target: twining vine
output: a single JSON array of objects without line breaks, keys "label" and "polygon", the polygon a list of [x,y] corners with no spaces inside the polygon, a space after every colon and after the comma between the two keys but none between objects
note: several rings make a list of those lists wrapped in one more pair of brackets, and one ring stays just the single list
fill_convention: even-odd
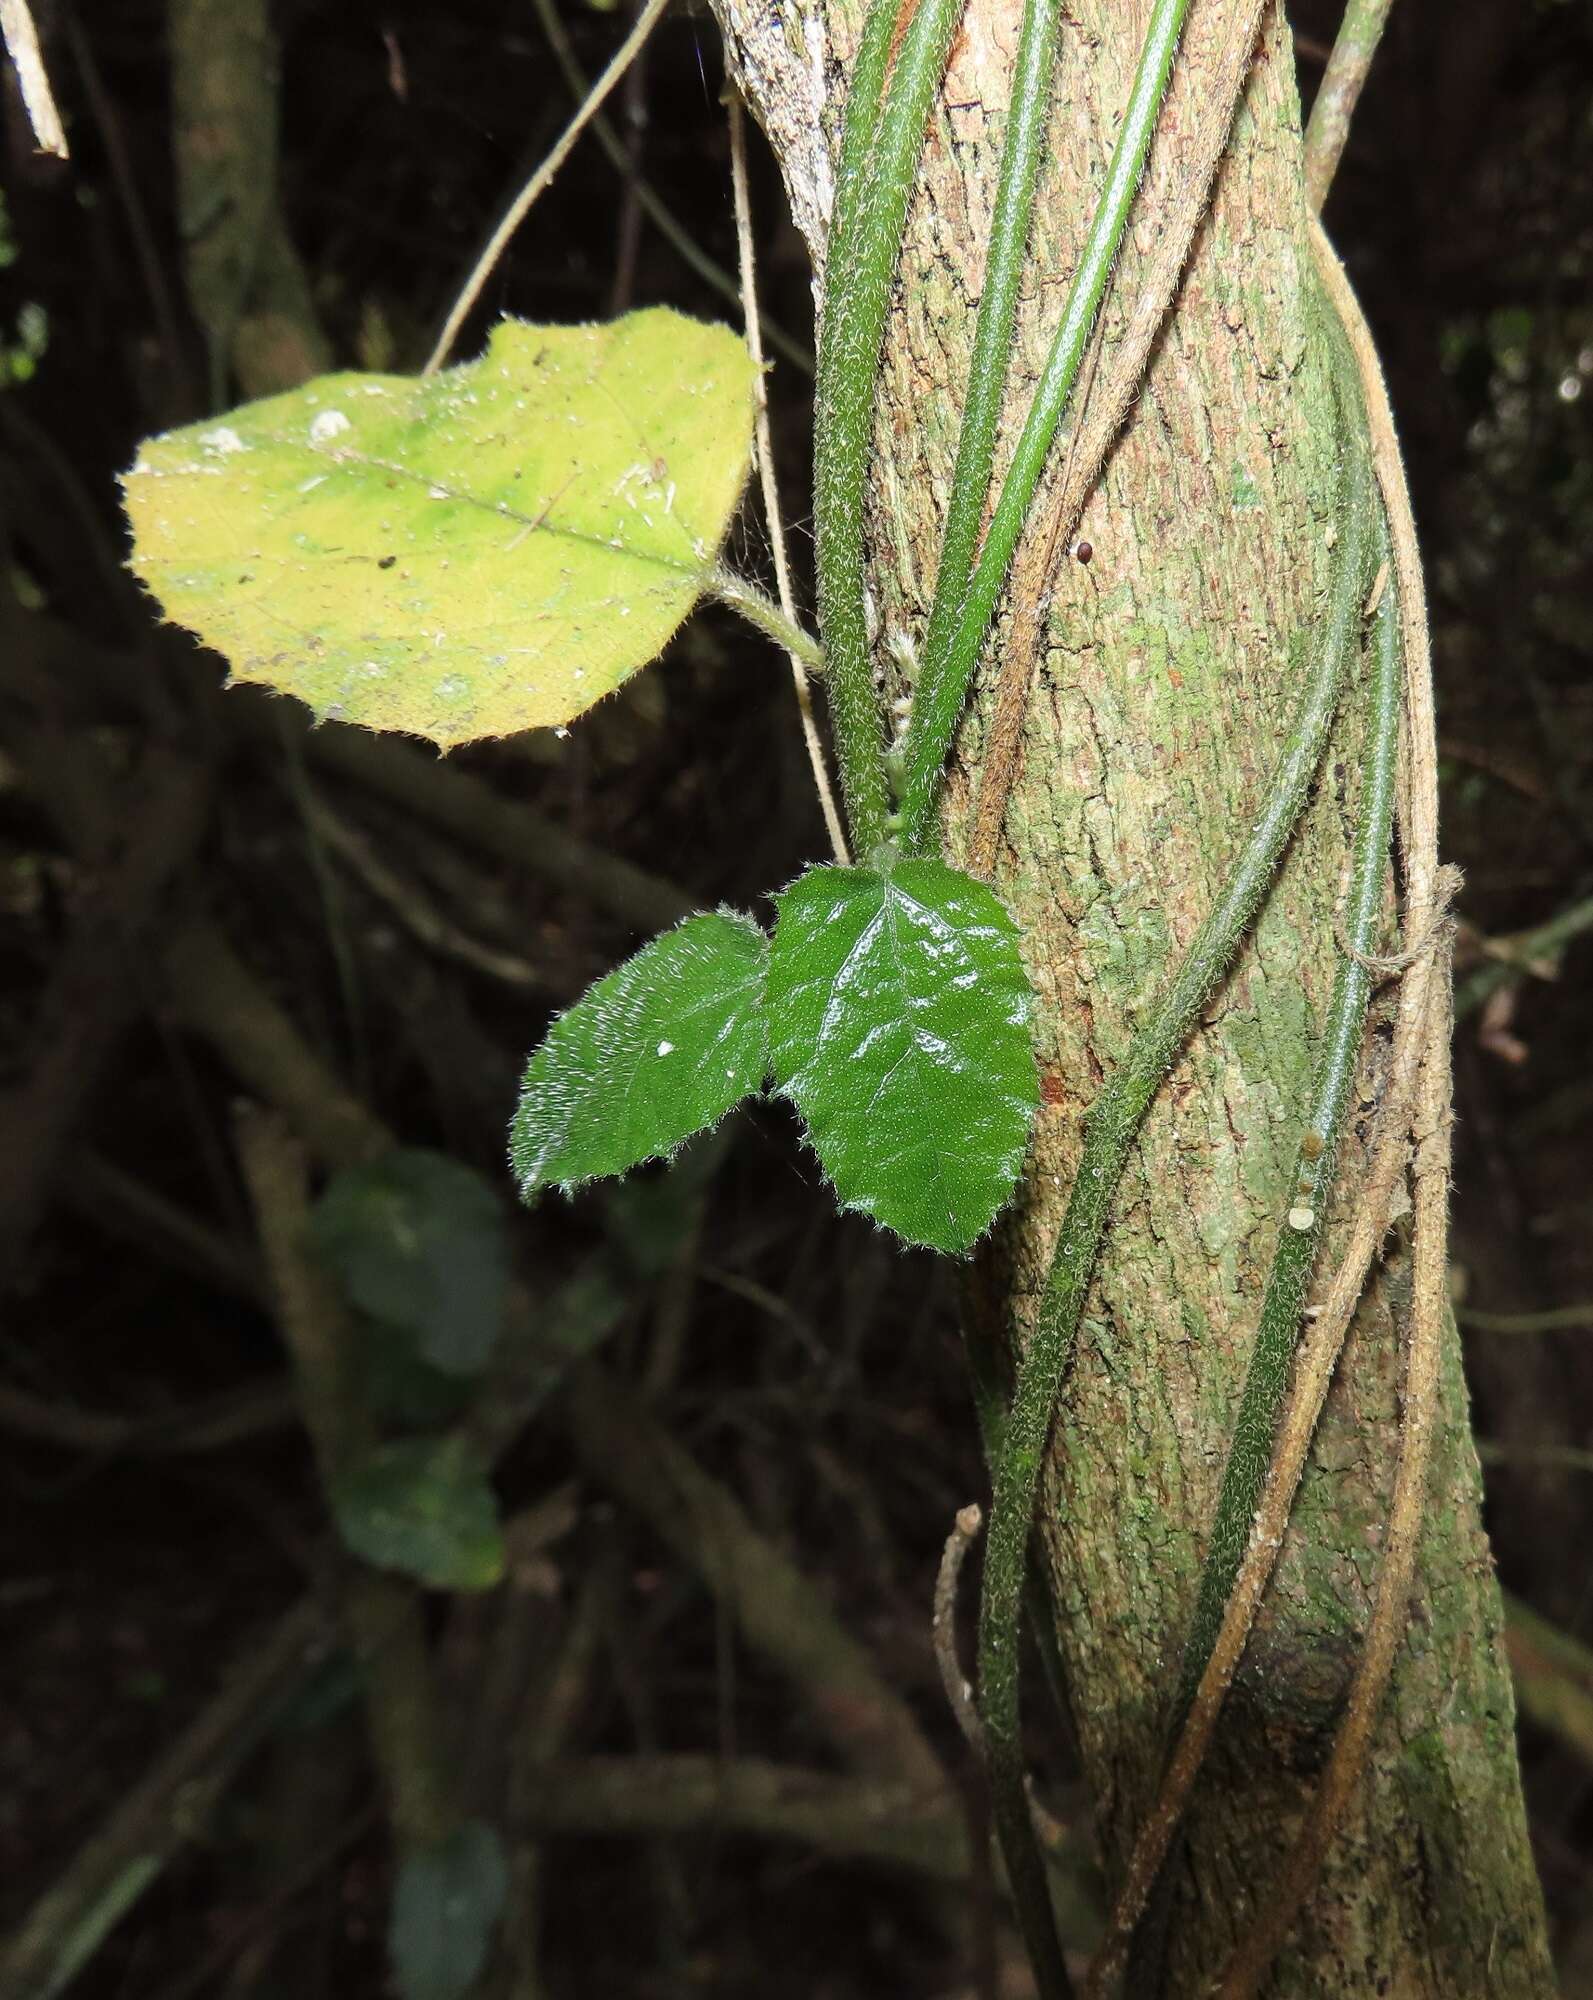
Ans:
[{"label": "twining vine", "polygon": [[[1211,196],[1266,0],[1232,6],[1155,251],[1081,411],[1071,408],[1159,120],[1191,0],[1154,0],[1122,120],[1060,320],[999,489],[992,474],[1054,83],[1059,7],[1026,0],[940,561],[904,726],[892,736],[873,671],[864,535],[881,355],[909,202],[962,0],[872,0],[851,72],[831,216],[815,383],[815,538],[820,641],[797,618],[772,487],[739,110],[731,122],[749,354],[675,315],[636,314],[606,330],[500,326],[480,362],[441,366],[491,264],[664,7],[649,0],[621,53],[506,218],[461,293],[421,378],[335,376],[149,444],[127,480],[137,568],[172,613],[230,656],[236,675],[291,688],[324,713],[453,742],[574,716],[646,662],[701,596],[724,601],[789,653],[834,858],[776,895],[773,934],[751,913],[703,912],[654,940],[560,1018],[528,1062],[510,1153],[526,1199],[664,1156],[769,1084],[791,1102],[838,1198],[920,1245],[963,1254],[985,1233],[1020,1176],[1038,1093],[1018,932],[986,883],[1010,790],[1050,572],[1133,398]],[[1257,916],[1315,783],[1368,614],[1373,628],[1363,730],[1366,752],[1340,961],[1184,1655],[1161,1793],[1144,1826],[1092,1981],[1109,1980],[1151,1895],[1269,1570],[1334,1360],[1383,1228],[1414,1102],[1419,1112],[1414,1312],[1405,1438],[1378,1601],[1339,1743],[1282,1890],[1229,1969],[1227,1992],[1248,1994],[1264,1974],[1356,1779],[1408,1596],[1434,1394],[1446,1125],[1425,627],[1409,510],[1380,382],[1348,285],[1317,234],[1339,451],[1330,588],[1320,634],[1273,772],[1222,890],[1086,1120],[1083,1152],[1009,1408],[986,1412],[993,1490],[979,1621],[978,1725],[1007,1874],[1043,2000],[1070,1990],[1024,1784],[1018,1663],[1030,1533],[1051,1424],[1129,1151],[1165,1076]],[[1349,1251],[1318,1321],[1300,1337],[1378,959],[1404,693],[1407,756],[1400,805],[1408,953],[1387,1101]],[[1010,584],[1013,614],[962,874],[939,858],[938,789],[996,608]],[[761,471],[780,601],[717,557],[752,453]],[[826,685],[847,824],[835,812],[808,703],[809,673]],[[1052,447],[1071,414],[1068,460],[1056,479]],[[413,667],[415,620],[434,649]]]}]

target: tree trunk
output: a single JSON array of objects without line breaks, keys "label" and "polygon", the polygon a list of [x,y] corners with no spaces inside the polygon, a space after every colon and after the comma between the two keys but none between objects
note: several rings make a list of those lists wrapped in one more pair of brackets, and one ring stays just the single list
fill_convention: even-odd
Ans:
[{"label": "tree trunk", "polygon": [[[1046,1099],[1022,1199],[982,1259],[980,1277],[1020,1343],[1078,1155],[1082,1115],[1220,887],[1284,732],[1327,581],[1335,456],[1328,374],[1305,232],[1298,108],[1287,28],[1271,11],[1177,310],[1082,525],[1094,561],[1060,560],[996,882],[1027,937]],[[1269,1262],[1334,969],[1334,920],[1356,803],[1360,722],[1348,701],[1325,773],[1256,932],[1160,1094],[1128,1168],[1054,1432],[1042,1510],[1043,1550],[1105,1868],[1116,1879],[1159,1775],[1170,1698]],[[1457,1348],[1451,1338],[1416,1596],[1364,1787],[1272,1980],[1276,1994],[1538,1995],[1553,1988],[1514,1755],[1513,1709]],[[1338,1373],[1275,1577],[1195,1801],[1175,1881],[1168,1991],[1194,1994],[1220,1968],[1273,1880],[1323,1763],[1369,1610],[1397,1447],[1406,1258],[1396,1247],[1369,1287]],[[895,673],[884,641],[923,631],[955,444],[1021,0],[969,0],[926,149],[884,355],[871,526],[881,671]],[[1062,29],[1050,162],[1042,179],[1013,379],[1020,412],[1056,320],[1128,91],[1148,0],[1073,0]],[[717,0],[736,70],[779,158],[795,216],[820,270],[844,81],[861,20],[858,0]],[[1212,0],[1193,11],[1120,271],[1121,297],[1131,297],[1181,160],[1224,8]],[[946,847],[962,850],[1003,627],[992,641],[947,791]],[[1373,1018],[1335,1206],[1350,1208],[1386,1042]]]}]

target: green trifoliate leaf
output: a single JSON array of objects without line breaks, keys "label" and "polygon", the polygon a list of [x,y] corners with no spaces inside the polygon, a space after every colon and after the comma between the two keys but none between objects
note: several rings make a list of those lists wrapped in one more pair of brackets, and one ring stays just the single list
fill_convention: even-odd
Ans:
[{"label": "green trifoliate leaf", "polygon": [[694,1133],[717,1122],[748,1094],[761,1088],[767,1069],[766,1036],[761,1003],[768,940],[751,918],[725,911],[691,917],[602,980],[554,1024],[527,1066],[510,1137],[510,1159],[526,1200],[548,1184],[571,1188],[593,1178],[622,1173],[646,1160],[667,1155]]},{"label": "green trifoliate leaf", "polygon": [[235,680],[262,682],[307,701],[318,716],[426,736],[444,746],[571,720],[655,656],[697,601],[746,479],[753,422],[754,372],[737,335],[655,308],[600,327],[499,325],[483,358],[428,378],[341,373],[146,442],[123,487],[134,539],[132,565],[168,614],[228,658]]},{"label": "green trifoliate leaf", "polygon": [[350,1300],[370,1317],[407,1335],[417,1356],[445,1374],[471,1377],[485,1370],[502,1324],[509,1278],[507,1219],[501,1198],[479,1173],[445,1155],[406,1147],[335,1175],[317,1205],[311,1227],[317,1250],[337,1274]]},{"label": "green trifoliate leaf", "polygon": [[402,2000],[464,2000],[484,1967],[506,1899],[509,1873],[502,1841],[494,1829],[479,1820],[466,1821],[442,1843],[405,1854],[396,1878],[387,1940],[395,1981]]},{"label": "green trifoliate leaf", "polygon": [[466,1439],[454,1436],[398,1440],[377,1446],[335,1480],[331,1496],[336,1525],[347,1546],[374,1566],[398,1571],[436,1589],[463,1591],[491,1589],[504,1575],[505,1554],[496,1501],[483,1465]]},{"label": "green trifoliate leaf", "polygon": [[1039,1090],[1029,1032],[1030,996],[1013,923],[988,887],[934,859],[898,859],[887,868],[814,868],[780,896],[766,989],[771,1061],[778,1090],[794,1102],[842,1206],[864,1211],[912,1243],[953,1253],[967,1251],[1008,1201],[1021,1168]]}]

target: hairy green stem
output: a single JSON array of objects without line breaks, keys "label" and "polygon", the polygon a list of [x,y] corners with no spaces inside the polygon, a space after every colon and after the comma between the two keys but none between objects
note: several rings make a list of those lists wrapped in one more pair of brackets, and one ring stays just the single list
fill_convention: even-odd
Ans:
[{"label": "hairy green stem", "polygon": [[[932,837],[932,811],[941,773],[982,645],[1058,427],[1069,400],[1124,231],[1154,132],[1189,0],[1156,0],[1113,155],[1063,314],[970,582],[957,599],[943,602],[940,579],[915,686],[906,747],[906,777],[901,814],[903,841],[911,849],[921,849]],[[999,405],[1000,383],[976,385]]]},{"label": "hairy green stem", "polygon": [[[1183,1658],[1173,1734],[1180,1728],[1211,1652],[1245,1548],[1272,1455],[1274,1437],[1334,1178],[1339,1140],[1361,1046],[1373,977],[1368,961],[1376,951],[1390,841],[1401,708],[1401,653],[1397,595],[1391,584],[1384,592],[1375,617],[1374,669],[1369,679],[1366,763],[1341,956],[1284,1221],[1271,1267]],[[1387,528],[1380,535],[1382,557],[1387,560]]]},{"label": "hairy green stem", "polygon": [[770,638],[796,660],[811,674],[822,673],[824,666],[824,656],[818,643],[772,599],[750,581],[724,566],[716,566],[704,574],[704,585],[709,594]]},{"label": "hairy green stem", "polygon": [[1335,571],[1325,629],[1259,812],[1222,892],[1162,997],[1086,1120],[1083,1152],[1033,1331],[1023,1356],[994,1483],[979,1626],[980,1709],[986,1735],[994,1818],[1044,1998],[1065,1990],[1044,1968],[1061,1964],[1048,1901],[1032,1885],[1044,1886],[1024,1792],[1020,1723],[1019,1636],[1026,1554],[1045,1446],[1114,1195],[1134,1136],[1200,1009],[1223,975],[1266,894],[1316,777],[1358,627],[1367,545],[1369,473],[1359,435],[1340,395],[1339,415],[1349,463],[1341,470]]},{"label": "hairy green stem", "polygon": [[[1060,0],[1026,0],[965,398],[933,599],[923,647],[925,660],[943,660],[967,590],[987,500],[1037,180],[1049,122]],[[925,682],[920,672],[914,702],[922,700]]]},{"label": "hairy green stem", "polygon": [[833,723],[854,853],[864,858],[885,834],[888,805],[881,717],[871,667],[865,596],[863,515],[884,322],[930,104],[939,85],[961,0],[918,0],[880,108],[880,97],[896,16],[896,0],[873,0],[849,92],[827,265],[816,380],[814,500],[818,598]]}]

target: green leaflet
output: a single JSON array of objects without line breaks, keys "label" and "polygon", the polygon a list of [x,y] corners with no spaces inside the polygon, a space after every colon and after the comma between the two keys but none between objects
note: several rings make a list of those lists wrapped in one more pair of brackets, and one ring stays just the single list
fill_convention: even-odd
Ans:
[{"label": "green leaflet", "polygon": [[747,1095],[760,1089],[768,1069],[761,1000],[768,941],[752,918],[725,911],[690,917],[602,980],[556,1022],[528,1063],[510,1137],[510,1162],[527,1201],[548,1184],[570,1189],[592,1178],[625,1172],[645,1160],[667,1155],[692,1134],[715,1123]]},{"label": "green leaflet", "polygon": [[422,1149],[403,1148],[335,1175],[315,1208],[311,1231],[317,1252],[334,1269],[350,1302],[379,1323],[407,1335],[417,1356],[446,1375],[479,1376],[490,1360],[503,1319],[509,1276],[509,1251],[504,1203],[489,1183],[474,1170],[447,1156]]},{"label": "green leaflet", "polygon": [[347,1547],[371,1564],[405,1574],[432,1588],[463,1591],[489,1589],[504,1576],[505,1555],[496,1501],[483,1465],[466,1439],[454,1435],[396,1440],[374,1448],[337,1477],[331,1495],[337,1527]]},{"label": "green leaflet", "polygon": [[427,379],[340,373],[147,442],[123,483],[136,571],[168,614],[226,657],[237,680],[262,682],[307,701],[318,716],[425,736],[444,746],[565,722],[589,708],[657,654],[699,598],[747,476],[755,382],[743,344],[731,331],[653,308],[600,327],[498,325],[482,358]]},{"label": "green leaflet", "polygon": [[494,1829],[480,1820],[469,1820],[439,1844],[404,1854],[396,1875],[387,1944],[395,1983],[403,2000],[464,2000],[483,1970],[507,1896],[508,1868],[502,1840]]},{"label": "green leaflet", "polygon": [[1030,996],[1014,925],[989,888],[934,858],[896,859],[886,868],[814,868],[781,895],[766,989],[771,1061],[779,1092],[794,1101],[842,1206],[864,1211],[914,1244],[955,1253],[968,1250],[1008,1200],[1020,1171],[1039,1092],[1029,1032]]}]

